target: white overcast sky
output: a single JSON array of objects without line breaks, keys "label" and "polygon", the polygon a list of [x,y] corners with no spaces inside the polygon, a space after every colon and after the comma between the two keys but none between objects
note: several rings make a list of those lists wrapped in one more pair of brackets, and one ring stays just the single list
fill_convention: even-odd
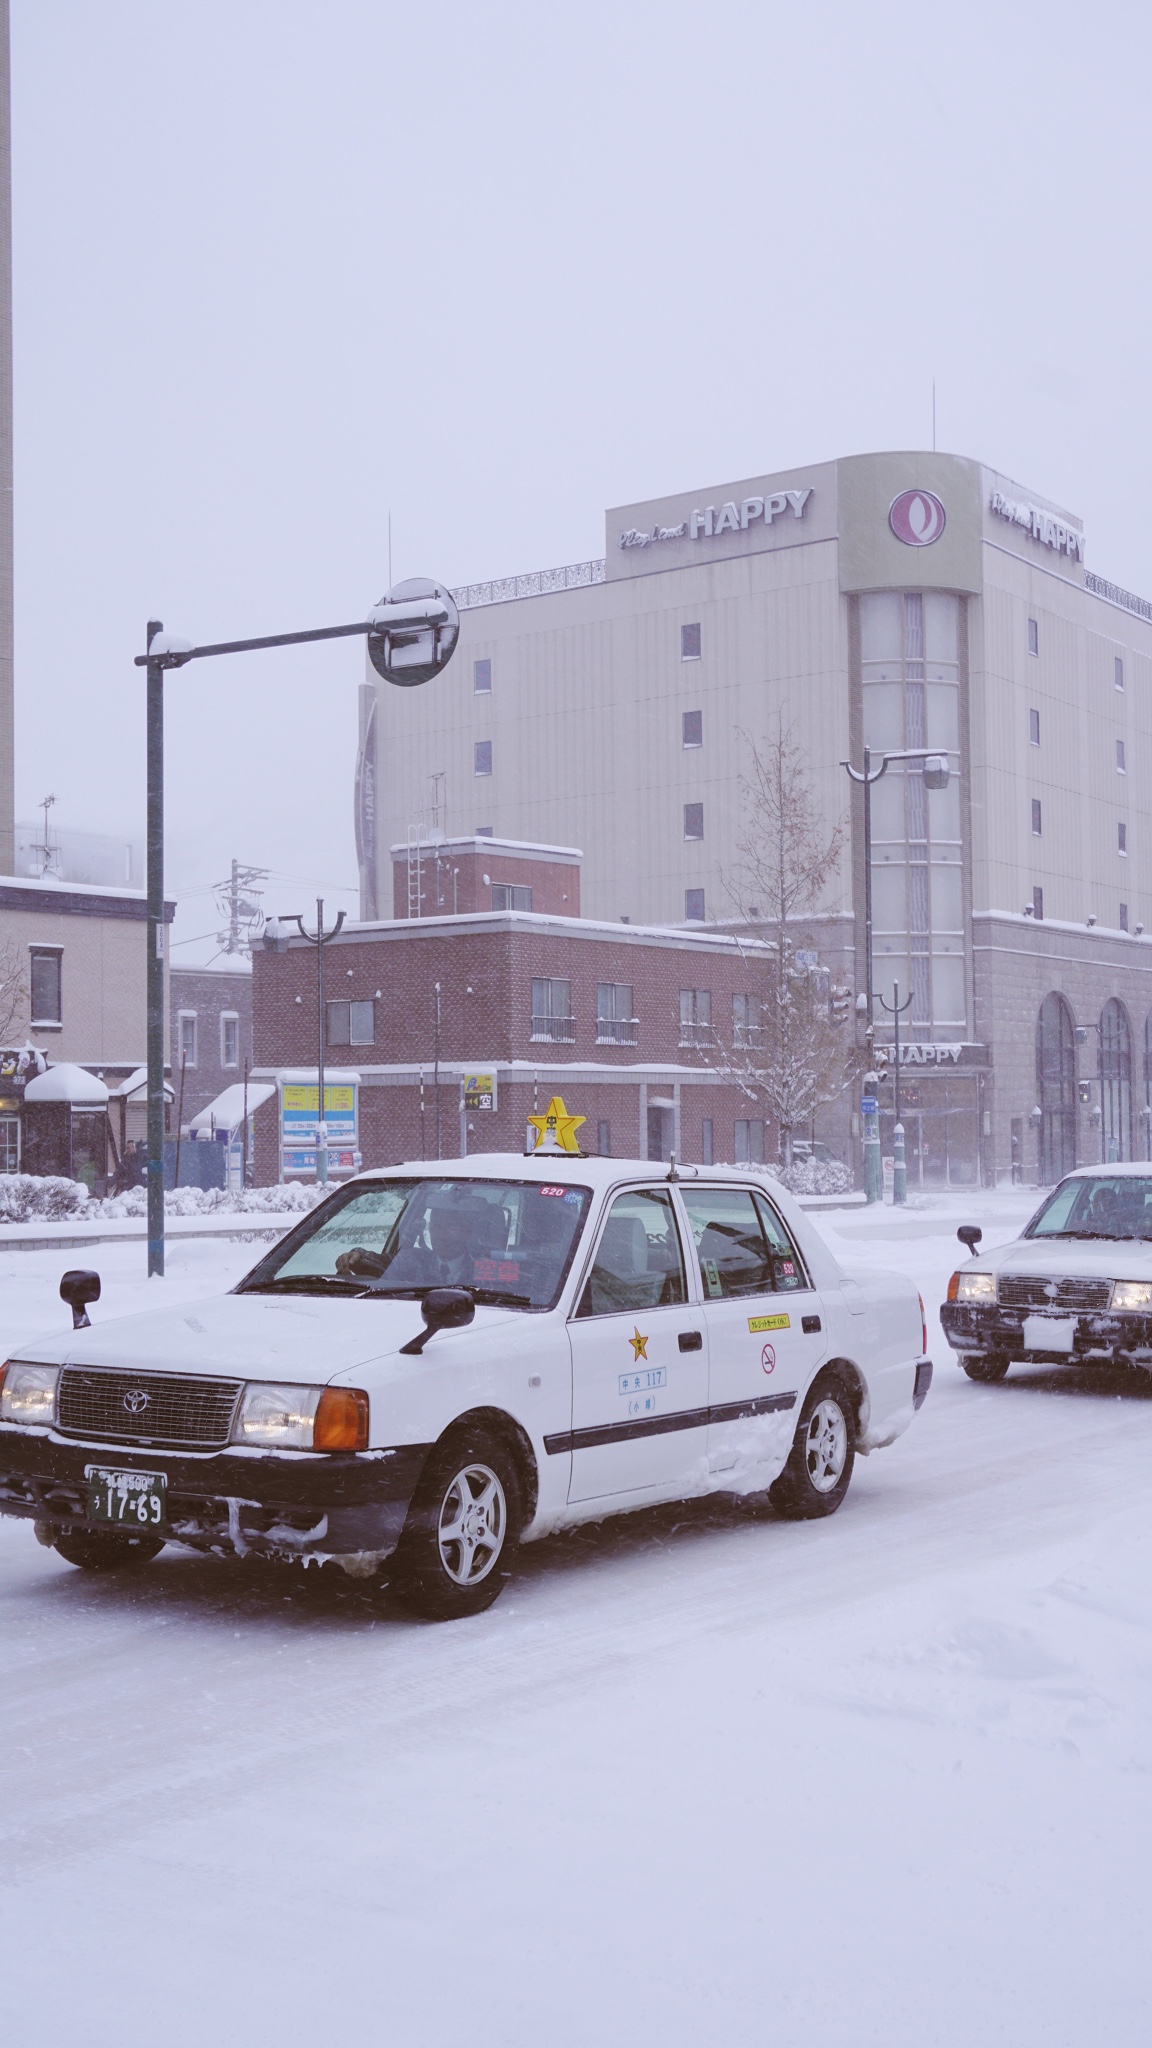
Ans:
[{"label": "white overcast sky", "polygon": [[[793,0],[391,5],[349,0],[12,0],[16,427],[17,803],[22,816],[51,788],[58,825],[143,833],[142,633],[147,616],[203,641],[360,617],[387,585],[387,519],[393,513],[393,572],[465,581],[601,554],[604,507],[860,450],[930,446],[933,377],[940,447],[979,457],[1084,516],[1092,567],[1152,596],[1152,493],[1149,488],[1149,72],[1152,14],[1146,0],[968,0],[950,6]],[[205,888],[236,856],[276,871],[268,907],[294,909],[322,887],[333,902],[355,902],[351,796],[361,644],[197,664],[168,683],[168,879],[185,939],[212,927]]]}]

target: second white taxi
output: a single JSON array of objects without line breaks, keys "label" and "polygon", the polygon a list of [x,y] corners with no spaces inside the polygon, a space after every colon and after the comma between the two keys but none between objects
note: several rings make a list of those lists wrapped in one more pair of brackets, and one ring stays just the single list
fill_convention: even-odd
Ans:
[{"label": "second white taxi", "polygon": [[[390,1583],[417,1612],[437,1620],[479,1612],[507,1582],[518,1544],[579,1521],[714,1491],[764,1496],[786,1517],[825,1517],[845,1499],[855,1456],[894,1442],[925,1398],[932,1377],[918,1292],[898,1274],[844,1272],[809,1219],[777,1183],[754,1171],[539,1154],[490,1156],[371,1172],[339,1188],[267,1254],[232,1293],[185,1308],[163,1308],[34,1343],[0,1372],[0,1512],[32,1519],[39,1537],[81,1568],[104,1569],[145,1562],[171,1541],[215,1554],[329,1561]],[[79,1325],[100,1288],[95,1274],[72,1273],[61,1286]]]}]

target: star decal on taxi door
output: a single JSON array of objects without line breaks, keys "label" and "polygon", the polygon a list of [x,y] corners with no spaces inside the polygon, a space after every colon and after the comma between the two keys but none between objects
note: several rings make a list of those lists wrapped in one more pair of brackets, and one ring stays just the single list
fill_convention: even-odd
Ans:
[{"label": "star decal on taxi door", "polygon": [[634,1336],[628,1340],[633,1350],[634,1362],[642,1358],[647,1359],[646,1347],[648,1339],[646,1335],[641,1335],[638,1326],[634,1326]]}]

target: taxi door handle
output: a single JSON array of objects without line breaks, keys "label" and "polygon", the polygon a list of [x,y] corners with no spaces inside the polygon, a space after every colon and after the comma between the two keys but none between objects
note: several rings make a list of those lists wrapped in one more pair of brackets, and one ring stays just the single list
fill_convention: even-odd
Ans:
[{"label": "taxi door handle", "polygon": [[698,1331],[681,1331],[678,1340],[679,1350],[683,1353],[702,1350],[702,1333]]}]

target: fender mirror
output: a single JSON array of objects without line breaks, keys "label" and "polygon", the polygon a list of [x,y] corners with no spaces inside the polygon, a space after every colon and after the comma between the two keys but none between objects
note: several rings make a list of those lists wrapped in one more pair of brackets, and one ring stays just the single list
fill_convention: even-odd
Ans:
[{"label": "fender mirror", "polygon": [[98,1300],[101,1294],[101,1281],[98,1273],[88,1269],[71,1269],[62,1276],[59,1290],[61,1298],[71,1307],[74,1329],[90,1327],[90,1319],[87,1313],[87,1305]]},{"label": "fender mirror", "polygon": [[981,1241],[983,1233],[980,1227],[972,1225],[961,1225],[957,1231],[957,1237],[961,1243],[965,1245],[971,1255],[975,1257],[977,1247]]},{"label": "fender mirror", "polygon": [[421,1309],[425,1325],[424,1329],[400,1348],[402,1354],[420,1355],[430,1337],[440,1330],[464,1327],[471,1323],[475,1314],[475,1303],[472,1295],[467,1289],[454,1287],[436,1287],[428,1290],[423,1299]]}]

